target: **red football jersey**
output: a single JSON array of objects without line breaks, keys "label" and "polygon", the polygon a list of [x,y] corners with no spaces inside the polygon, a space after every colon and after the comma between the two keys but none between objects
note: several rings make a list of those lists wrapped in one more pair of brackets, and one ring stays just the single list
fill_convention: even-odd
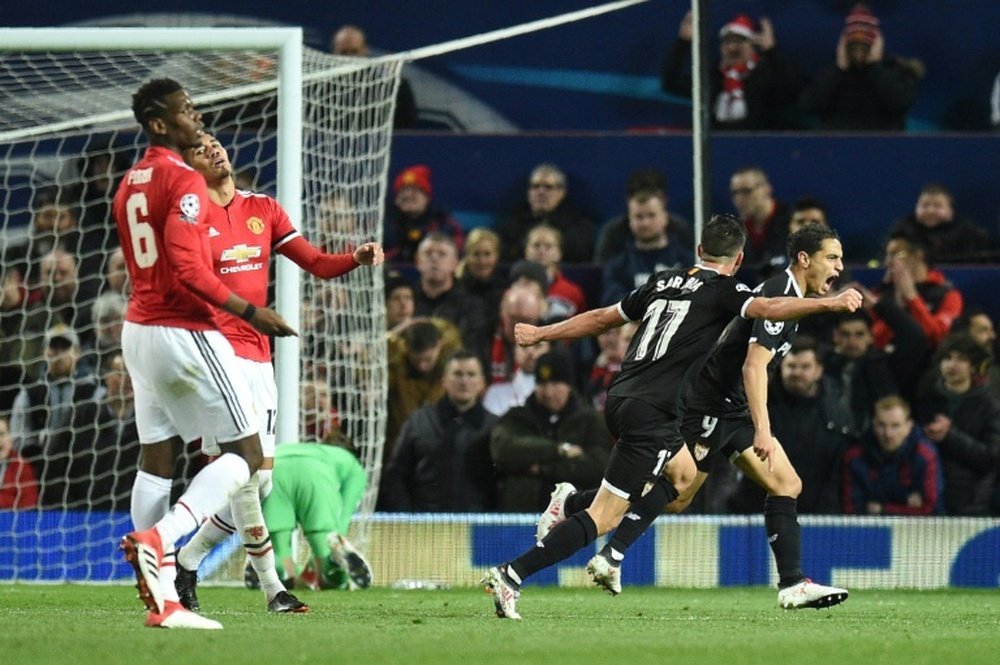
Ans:
[{"label": "red football jersey", "polygon": [[[210,203],[207,218],[214,270],[226,286],[255,306],[262,307],[267,305],[268,276],[271,253],[299,236],[282,207],[272,197],[238,190],[230,203],[225,207]],[[261,362],[270,361],[270,349],[268,337],[260,333],[244,320],[221,310],[217,320],[219,328],[232,345],[237,356]]]},{"label": "red football jersey", "polygon": [[184,163],[178,154],[165,147],[153,146],[148,149],[142,159],[125,174],[114,198],[113,211],[132,288],[126,320],[138,323],[204,330],[215,328],[215,309],[211,306],[224,304],[230,292],[213,272],[206,219],[208,203],[206,184],[202,176]]}]

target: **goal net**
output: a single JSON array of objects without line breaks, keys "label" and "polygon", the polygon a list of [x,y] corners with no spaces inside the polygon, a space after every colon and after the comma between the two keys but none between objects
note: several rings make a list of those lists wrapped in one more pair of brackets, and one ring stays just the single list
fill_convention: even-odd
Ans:
[{"label": "goal net", "polygon": [[[131,392],[116,355],[128,290],[110,206],[119,178],[147,146],[129,109],[133,92],[149,78],[172,77],[183,84],[204,116],[206,126],[229,151],[239,187],[279,196],[305,237],[328,252],[348,251],[364,241],[380,240],[394,101],[402,61],[339,58],[308,49],[301,52],[301,150],[294,164],[280,157],[280,129],[297,118],[285,115],[278,79],[288,65],[280,62],[278,49],[214,50],[121,50],[95,49],[5,52],[0,70],[0,158],[4,179],[0,217],[0,253],[3,257],[0,302],[0,414],[14,436],[6,437],[0,422],[0,476],[6,480],[0,499],[0,580],[112,580],[130,574],[116,549],[117,539],[129,529],[129,496],[140,451],[130,402]],[[282,367],[279,442],[314,440],[339,427],[359,450],[370,482],[352,537],[363,544],[374,503],[384,437],[385,361],[381,343],[384,321],[381,271],[360,269],[330,282],[292,274],[283,266],[272,285],[286,297],[278,304],[289,321],[300,320],[301,339],[277,352],[291,358],[299,346],[298,372]],[[174,499],[204,461],[194,447],[177,465]],[[278,185],[282,171],[302,174],[289,186]],[[291,279],[292,288],[282,290],[282,279]]]}]

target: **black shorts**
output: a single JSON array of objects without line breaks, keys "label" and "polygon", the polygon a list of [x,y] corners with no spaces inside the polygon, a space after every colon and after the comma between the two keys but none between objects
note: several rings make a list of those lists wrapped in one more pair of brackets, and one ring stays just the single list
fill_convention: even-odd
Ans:
[{"label": "black shorts", "polygon": [[753,423],[749,416],[724,416],[718,417],[708,414],[690,411],[685,413],[681,427],[681,433],[700,471],[707,473],[712,466],[713,456],[721,454],[732,460],[753,445],[755,430]]},{"label": "black shorts", "polygon": [[674,456],[684,444],[680,431],[680,420],[678,416],[661,410],[643,401],[634,398],[609,396],[606,403],[605,416],[607,426],[617,441],[610,455],[604,478],[604,486],[616,495],[631,501],[640,498],[647,483],[660,474],[666,462]]}]

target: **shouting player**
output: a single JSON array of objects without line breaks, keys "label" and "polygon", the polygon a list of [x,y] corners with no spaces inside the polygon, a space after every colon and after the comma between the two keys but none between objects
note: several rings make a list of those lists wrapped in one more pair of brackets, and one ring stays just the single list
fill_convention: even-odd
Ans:
[{"label": "shouting player", "polygon": [[[801,481],[771,430],[767,408],[768,375],[792,346],[798,323],[770,320],[750,322],[736,317],[727,327],[685,394],[682,433],[696,460],[698,471],[695,481],[677,496],[656,488],[667,483],[663,478],[630,509],[634,518],[623,522],[603,550],[592,558],[587,567],[595,582],[613,594],[621,592],[620,567],[626,549],[635,541],[665,508],[673,513],[684,511],[708,476],[714,454],[725,454],[741,471],[768,492],[764,508],[766,534],[779,572],[778,604],[787,609],[828,607],[845,601],[849,591],[812,582],[802,573],[800,528],[797,518],[796,499],[801,490]],[[787,242],[790,267],[762,283],[754,292],[766,297],[826,294],[843,269],[841,245],[835,231],[811,224],[792,235]],[[563,511],[588,502],[593,490],[565,496]]]},{"label": "shouting player", "polygon": [[[299,234],[278,202],[269,196],[236,189],[231,162],[227,151],[215,137],[203,133],[198,144],[185,150],[185,161],[205,177],[210,201],[207,214],[214,270],[227,286],[254,305],[261,306],[266,302],[271,251],[281,253],[311,274],[326,280],[348,273],[360,265],[378,266],[385,258],[378,243],[364,243],[353,252],[334,255],[321,252]],[[286,590],[276,571],[274,551],[261,509],[261,501],[270,493],[275,444],[277,393],[272,366],[269,340],[241,318],[223,312],[219,318],[220,329],[232,345],[240,367],[255,399],[264,461],[255,478],[235,495],[228,509],[206,521],[191,541],[178,551],[176,586],[182,605],[191,610],[199,609],[196,572],[202,560],[215,546],[236,531],[234,521],[246,525],[239,529],[247,553],[260,582],[269,610],[275,612],[305,612],[307,607]],[[215,442],[205,440],[202,451],[211,456],[219,453]]]},{"label": "shouting player", "polygon": [[[174,543],[227,505],[236,490],[247,483],[261,465],[262,455],[252,397],[239,369],[231,346],[216,328],[216,307],[242,318],[266,335],[286,336],[296,334],[274,310],[253,305],[227,288],[213,271],[206,214],[208,200],[205,179],[182,161],[181,151],[199,142],[203,123],[187,92],[173,79],[155,79],[144,84],[133,96],[132,111],[151,144],[144,155],[124,176],[114,198],[113,210],[132,287],[122,338],[123,355],[133,381],[137,427],[141,445],[140,466],[132,492],[131,513],[136,530],[124,536],[120,546],[136,573],[139,595],[147,608],[146,626],[217,629],[222,625],[182,608],[174,588]],[[175,460],[183,445],[204,435],[219,441],[220,457],[198,473],[176,505],[168,511]]]},{"label": "shouting player", "polygon": [[698,252],[700,263],[691,268],[660,271],[616,305],[580,314],[564,322],[539,327],[519,323],[514,332],[520,345],[597,335],[613,327],[641,319],[641,323],[630,344],[621,370],[608,391],[606,422],[617,441],[609,460],[602,483],[591,503],[558,523],[536,545],[515,559],[489,570],[483,582],[493,596],[498,617],[520,619],[516,607],[521,582],[528,576],[567,557],[617,527],[632,501],[638,500],[649,482],[663,474],[665,480],[651,485],[668,503],[690,489],[697,472],[695,461],[681,439],[678,400],[686,371],[708,351],[732,316],[777,320],[793,319],[821,311],[854,311],[861,303],[861,295],[852,289],[835,298],[806,300],[796,297],[758,297],[732,276],[742,262],[746,232],[741,222],[728,215],[715,215],[705,226]]}]

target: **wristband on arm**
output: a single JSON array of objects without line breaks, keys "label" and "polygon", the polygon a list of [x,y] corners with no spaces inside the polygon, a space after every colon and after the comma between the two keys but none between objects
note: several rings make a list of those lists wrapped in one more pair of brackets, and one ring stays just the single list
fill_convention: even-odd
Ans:
[{"label": "wristband on arm", "polygon": [[239,317],[246,321],[250,322],[253,318],[257,310],[257,308],[252,304],[248,303],[247,307]]}]

